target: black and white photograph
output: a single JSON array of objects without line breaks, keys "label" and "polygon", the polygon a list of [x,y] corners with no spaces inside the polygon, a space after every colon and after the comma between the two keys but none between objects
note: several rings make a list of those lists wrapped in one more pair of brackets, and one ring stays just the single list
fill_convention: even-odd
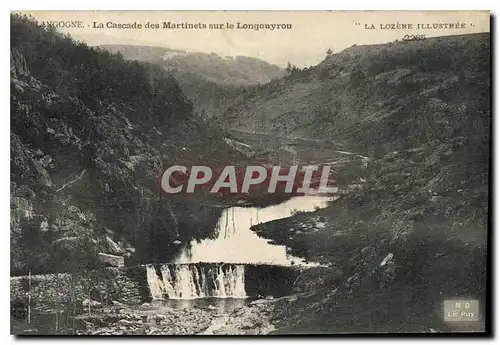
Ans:
[{"label": "black and white photograph", "polygon": [[491,102],[491,74],[490,11],[24,11],[10,12],[10,334],[18,336],[115,336],[274,335],[487,334],[491,332],[490,258],[491,252]]}]

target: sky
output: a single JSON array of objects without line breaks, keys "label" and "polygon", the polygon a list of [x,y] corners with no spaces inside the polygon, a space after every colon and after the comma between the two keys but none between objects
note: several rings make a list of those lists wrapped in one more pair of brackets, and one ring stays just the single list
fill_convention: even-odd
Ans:
[{"label": "sky", "polygon": [[[222,56],[233,56],[240,55],[254,57],[285,67],[288,61],[300,67],[315,65],[323,60],[329,47],[335,53],[355,44],[359,45],[384,43],[402,39],[407,34],[424,34],[428,37],[483,32],[490,32],[490,16],[488,11],[292,11],[102,11],[24,11],[39,21],[82,21],[83,28],[59,28],[63,32],[68,33],[75,39],[84,41],[90,45],[113,44],[146,45],[209,53],[213,52]],[[131,29],[93,28],[94,22],[99,23],[139,23],[143,25],[147,22],[162,25],[163,22],[184,23],[223,24],[224,29]],[[282,30],[252,30],[236,28],[238,22],[242,24],[291,24],[292,29]],[[419,29],[415,26],[422,24],[450,23],[465,25],[465,28],[455,28]],[[414,25],[412,29],[397,27],[397,23]],[[227,28],[227,23],[234,24],[234,28]]]}]

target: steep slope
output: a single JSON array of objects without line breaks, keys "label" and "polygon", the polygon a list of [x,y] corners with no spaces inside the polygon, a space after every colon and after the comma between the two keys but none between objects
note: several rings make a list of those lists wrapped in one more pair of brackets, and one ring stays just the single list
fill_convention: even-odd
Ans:
[{"label": "steep slope", "polygon": [[125,256],[135,261],[169,260],[180,248],[172,243],[176,240],[187,242],[194,238],[210,236],[220,211],[198,204],[175,203],[162,198],[156,181],[164,166],[182,159],[187,162],[202,159],[206,162],[229,157],[231,152],[220,136],[192,118],[192,105],[183,94],[174,78],[158,66],[126,61],[120,56],[88,47],[50,29],[42,29],[28,18],[12,15],[11,21],[11,274],[41,273],[95,267],[99,265],[98,252]]},{"label": "steep slope", "polygon": [[[367,155],[370,159],[362,175],[364,182],[356,189],[338,199],[329,207],[312,213],[298,214],[291,218],[254,226],[254,230],[278,243],[291,247],[293,255],[301,255],[335,268],[338,276],[309,278],[310,292],[290,303],[284,301],[273,311],[278,333],[408,332],[485,331],[487,323],[487,311],[491,302],[487,300],[487,256],[489,211],[490,69],[489,34],[433,38],[423,42],[397,42],[386,45],[354,47],[330,57],[311,70],[300,71],[253,94],[232,107],[225,117],[231,126],[242,129],[318,138],[331,143],[342,142],[346,149]],[[443,322],[442,304],[445,299],[477,298],[481,306],[481,321],[461,324]]]},{"label": "steep slope", "polygon": [[222,85],[250,85],[264,83],[274,78],[283,77],[284,71],[277,66],[256,58],[243,56],[229,57],[223,57],[213,53],[210,54],[197,52],[191,52],[167,48],[144,46],[110,45],[103,45],[99,47],[114,53],[120,52],[125,59],[151,62],[164,64],[166,69],[183,73],[193,73],[198,75],[204,79]]},{"label": "steep slope", "polygon": [[210,118],[221,113],[243,89],[251,85],[262,84],[274,79],[284,77],[285,71],[277,66],[256,58],[242,56],[230,57],[223,57],[213,53],[209,54],[196,52],[191,52],[161,47],[114,45],[103,45],[99,47],[115,54],[119,52],[126,60],[134,60],[148,62],[164,67],[176,78],[186,96],[193,101],[196,114],[203,118]]},{"label": "steep slope", "polygon": [[[361,142],[366,145],[381,144],[395,140],[407,147],[442,135],[447,135],[452,128],[466,128],[472,124],[463,122],[465,112],[477,112],[488,93],[489,34],[470,35],[441,37],[409,42],[403,41],[371,46],[354,46],[329,57],[313,68],[295,71],[287,77],[267,84],[263,89],[248,93],[229,108],[224,118],[230,127],[261,132],[271,132],[308,137],[329,139],[334,138],[348,140],[354,143]],[[482,121],[489,114],[482,114],[477,121]],[[399,138],[408,136],[404,143]],[[423,129],[415,132],[415,127]],[[434,124],[430,129],[428,123]],[[380,132],[384,127],[388,130]]]}]

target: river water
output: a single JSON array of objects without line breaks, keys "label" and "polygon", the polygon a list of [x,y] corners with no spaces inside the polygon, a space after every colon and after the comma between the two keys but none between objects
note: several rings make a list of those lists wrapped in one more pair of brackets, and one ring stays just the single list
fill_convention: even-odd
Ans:
[{"label": "river water", "polygon": [[179,263],[195,263],[202,262],[248,264],[267,264],[288,266],[294,264],[306,265],[303,259],[288,254],[285,246],[268,243],[267,239],[260,237],[249,228],[254,225],[292,216],[297,211],[311,212],[318,208],[324,208],[332,198],[324,196],[308,195],[294,197],[280,204],[263,208],[251,207],[234,207],[226,209],[222,214],[216,227],[218,234],[216,239],[206,239],[199,242],[193,240],[190,245],[185,247],[181,254],[174,262]]},{"label": "river water", "polygon": [[304,259],[290,255],[285,246],[270,243],[265,239],[260,237],[250,228],[254,225],[275,220],[289,217],[298,211],[307,212],[326,207],[332,198],[318,195],[296,196],[277,205],[262,208],[252,207],[234,207],[226,209],[222,214],[215,229],[217,236],[212,239],[206,239],[199,242],[195,240],[185,247],[179,256],[174,262],[161,265],[147,265],[146,269],[149,288],[153,300],[191,300],[211,298],[226,299],[244,299],[248,297],[246,283],[247,277],[246,265],[273,266],[318,266],[314,263],[306,263]]}]

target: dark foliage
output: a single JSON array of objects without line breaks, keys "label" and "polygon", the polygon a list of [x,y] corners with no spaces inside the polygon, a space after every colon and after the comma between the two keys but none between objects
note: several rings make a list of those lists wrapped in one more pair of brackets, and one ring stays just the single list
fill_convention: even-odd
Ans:
[{"label": "dark foliage", "polygon": [[192,118],[192,106],[182,92],[175,79],[162,68],[151,64],[125,61],[121,55],[89,47],[49,28],[38,27],[28,16],[11,15],[11,270],[13,274],[37,273],[95,268],[99,265],[97,253],[115,251],[110,246],[110,240],[116,243],[121,254],[132,254],[131,263],[170,259],[182,248],[171,243],[177,239],[187,243],[192,239],[209,236],[220,213],[205,207],[177,203],[160,196],[157,178],[164,164],[185,152],[201,159],[201,152],[217,157],[219,137],[201,132],[205,129]]},{"label": "dark foliage", "polygon": [[11,49],[16,49],[22,53],[26,61],[27,67],[35,78],[52,87],[55,91],[65,95],[79,98],[92,110],[98,109],[101,100],[125,102],[143,110],[130,120],[138,122],[147,121],[154,125],[163,126],[182,119],[190,115],[193,105],[186,99],[174,78],[158,65],[139,63],[135,61],[126,61],[120,53],[113,54],[103,49],[89,47],[83,42],[76,42],[68,35],[59,34],[53,27],[38,27],[34,21],[26,16],[11,15]]}]

